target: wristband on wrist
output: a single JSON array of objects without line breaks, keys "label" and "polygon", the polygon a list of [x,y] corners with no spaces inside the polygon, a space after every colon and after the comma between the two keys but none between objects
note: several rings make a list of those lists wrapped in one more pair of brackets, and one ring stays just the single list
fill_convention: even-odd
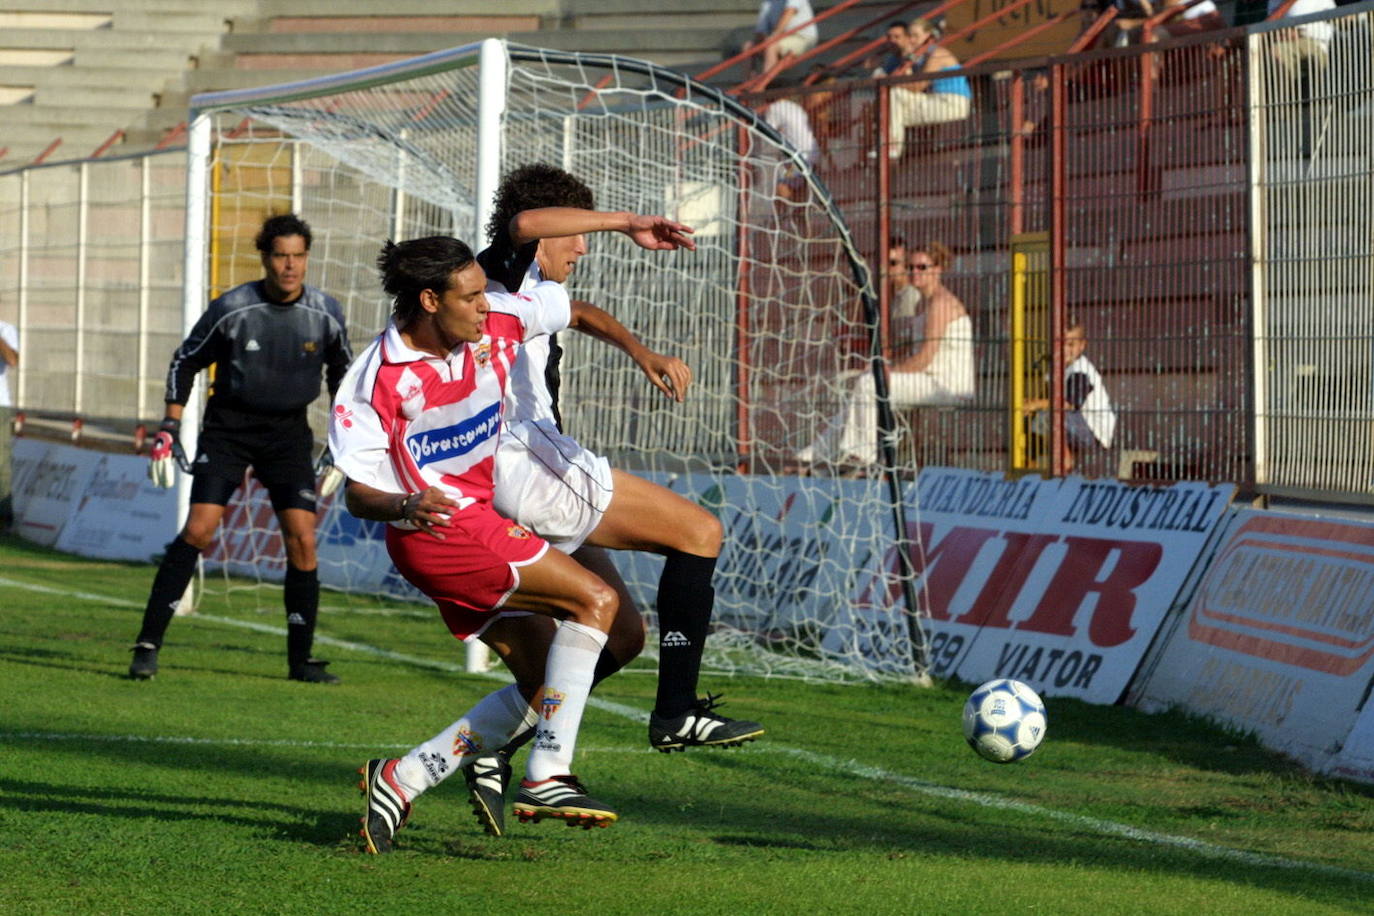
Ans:
[{"label": "wristband on wrist", "polygon": [[159,426],[159,430],[170,432],[174,434],[179,432],[180,424],[179,420],[169,417],[164,417]]},{"label": "wristband on wrist", "polygon": [[400,520],[409,521],[407,514],[410,502],[416,494],[412,493],[407,493],[400,501],[398,507],[400,515]]}]

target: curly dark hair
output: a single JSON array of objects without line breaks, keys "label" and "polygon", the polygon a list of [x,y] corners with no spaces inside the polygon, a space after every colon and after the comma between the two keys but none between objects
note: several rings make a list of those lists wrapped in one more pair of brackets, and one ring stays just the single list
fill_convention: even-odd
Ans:
[{"label": "curly dark hair", "polygon": [[504,176],[498,188],[493,212],[486,227],[488,243],[494,242],[506,232],[515,215],[525,210],[548,207],[572,207],[584,209],[595,209],[594,194],[584,182],[563,169],[543,163],[534,163],[521,166]]},{"label": "curly dark hair", "polygon": [[272,215],[265,220],[255,240],[255,248],[265,255],[271,252],[275,238],[296,235],[303,237],[306,250],[309,251],[312,241],[312,233],[310,225],[294,213]]},{"label": "curly dark hair", "polygon": [[447,236],[434,236],[395,243],[389,239],[378,255],[377,264],[384,290],[393,297],[393,313],[398,325],[404,327],[417,317],[421,310],[420,295],[423,290],[429,289],[440,295],[449,289],[453,273],[471,265],[475,259],[469,246],[460,240]]}]

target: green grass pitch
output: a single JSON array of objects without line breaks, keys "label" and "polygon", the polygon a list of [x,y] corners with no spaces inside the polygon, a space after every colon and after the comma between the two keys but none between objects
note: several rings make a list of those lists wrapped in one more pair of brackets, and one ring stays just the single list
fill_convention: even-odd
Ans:
[{"label": "green grass pitch", "polygon": [[745,748],[660,755],[647,748],[645,719],[655,688],[651,669],[640,666],[601,685],[584,720],[576,767],[594,793],[618,806],[622,820],[610,829],[587,831],[509,820],[506,838],[486,838],[471,819],[460,775],[421,797],[394,854],[377,858],[360,853],[357,769],[369,756],[394,756],[442,728],[502,679],[461,673],[463,652],[431,611],[325,593],[317,649],[344,681],[330,688],[285,679],[283,621],[275,589],[208,596],[196,615],[173,621],[155,681],[133,683],[125,674],[152,567],[80,560],[10,539],[0,541],[0,914],[413,913],[425,909],[522,914],[1081,913],[1273,914],[1374,912],[1374,788],[1311,776],[1248,740],[1179,715],[1154,716],[1049,697],[1049,737],[1034,757],[1009,767],[982,762],[963,743],[958,718],[968,687],[847,686],[703,675],[703,686],[727,695],[726,713],[763,721],[768,736]]}]

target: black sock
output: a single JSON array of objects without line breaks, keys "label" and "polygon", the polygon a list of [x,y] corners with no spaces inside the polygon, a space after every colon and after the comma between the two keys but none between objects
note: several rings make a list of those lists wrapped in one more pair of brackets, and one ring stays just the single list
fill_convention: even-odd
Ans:
[{"label": "black sock", "polygon": [[592,689],[620,669],[622,665],[609,650],[603,647],[594,670]]},{"label": "black sock", "polygon": [[310,658],[318,610],[319,596],[319,583],[316,569],[307,571],[298,569],[288,563],[283,592],[283,598],[287,619],[287,647],[288,663],[291,669],[301,666]]},{"label": "black sock", "polygon": [[684,713],[694,705],[701,662],[714,604],[714,590],[711,583],[717,559],[672,551],[667,554],[659,584],[657,605],[660,646],[659,675],[655,711],[659,716],[671,718]]},{"label": "black sock", "polygon": [[196,570],[196,563],[202,551],[183,540],[179,534],[168,546],[155,577],[146,606],[141,629],[136,641],[160,647],[166,630]]}]

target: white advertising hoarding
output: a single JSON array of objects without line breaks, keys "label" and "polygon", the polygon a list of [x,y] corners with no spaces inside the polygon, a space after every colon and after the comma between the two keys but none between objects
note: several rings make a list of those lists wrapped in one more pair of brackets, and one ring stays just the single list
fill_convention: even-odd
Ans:
[{"label": "white advertising hoarding", "polygon": [[1263,743],[1320,770],[1374,782],[1374,719],[1371,715],[1371,688],[1374,684],[1374,524],[1244,509],[1236,513],[1179,626],[1162,649],[1146,683],[1137,692],[1137,704],[1148,710],[1177,706],[1256,734]]},{"label": "white advertising hoarding", "polygon": [[[1006,478],[999,474],[931,467],[920,472],[908,510],[917,591],[929,630],[932,673],[976,683],[998,676],[1023,680],[1044,695],[1074,696],[1095,703],[1114,703],[1121,696],[1180,588],[1230,502],[1234,487],[1191,483],[1156,486],[1127,485],[1113,480]],[[888,557],[886,585],[891,590],[897,559]],[[875,601],[856,603],[856,613],[883,604]]]}]

